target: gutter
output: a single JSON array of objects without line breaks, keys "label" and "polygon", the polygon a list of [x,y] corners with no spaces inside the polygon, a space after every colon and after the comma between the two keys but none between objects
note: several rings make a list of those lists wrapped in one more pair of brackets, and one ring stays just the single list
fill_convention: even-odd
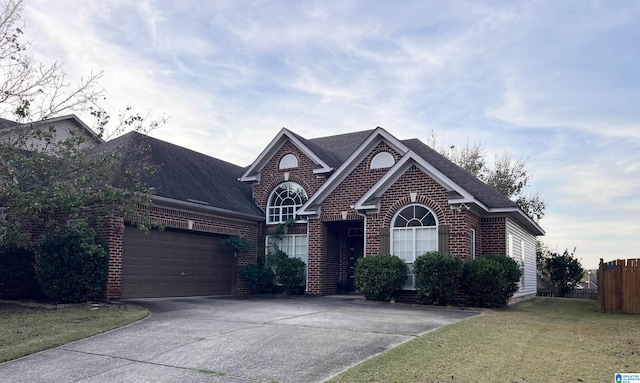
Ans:
[{"label": "gutter", "polygon": [[256,215],[234,211],[232,210],[209,206],[192,202],[183,201],[165,197],[157,196],[152,196],[152,200],[171,205],[191,210],[197,210],[212,214],[225,215],[235,217],[248,219],[254,221],[264,221],[265,217],[260,215]]}]

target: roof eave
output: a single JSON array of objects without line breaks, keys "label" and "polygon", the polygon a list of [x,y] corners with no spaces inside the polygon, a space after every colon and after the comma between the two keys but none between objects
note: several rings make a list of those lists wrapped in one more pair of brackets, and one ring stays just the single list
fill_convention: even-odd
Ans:
[{"label": "roof eave", "polygon": [[501,208],[491,208],[487,211],[490,213],[500,214],[500,213],[512,215],[518,221],[523,224],[529,229],[531,233],[537,236],[543,236],[547,233],[530,217],[525,213],[518,207],[503,207]]},{"label": "roof eave", "polygon": [[253,221],[262,221],[266,218],[263,216],[221,208],[185,201],[154,195],[151,200],[159,202],[163,204],[173,205],[187,210],[197,211],[209,213],[209,214],[222,215],[226,217],[232,217],[242,219],[247,219]]},{"label": "roof eave", "polygon": [[343,163],[335,172],[330,180],[324,183],[308,201],[301,207],[301,211],[306,211],[310,206],[318,204],[323,201],[326,197],[339,183],[343,181],[349,173],[348,169],[358,165],[354,163],[363,153],[374,141],[379,136],[383,138],[395,150],[403,154],[408,152],[409,148],[381,127],[377,127],[365,140]]},{"label": "roof eave", "polygon": [[238,179],[239,180],[245,182],[259,181],[259,174],[266,163],[273,155],[284,143],[284,139],[288,139],[309,158],[320,167],[313,172],[324,173],[330,172],[334,169],[326,163],[316,154],[287,129],[283,127],[276,136],[247,169]]}]

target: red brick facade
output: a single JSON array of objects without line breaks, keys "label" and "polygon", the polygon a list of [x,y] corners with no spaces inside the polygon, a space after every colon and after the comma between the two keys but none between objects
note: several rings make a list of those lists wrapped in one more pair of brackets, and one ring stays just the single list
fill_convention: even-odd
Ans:
[{"label": "red brick facade", "polygon": [[[317,295],[334,293],[348,282],[349,272],[349,262],[345,224],[361,228],[366,235],[365,241],[366,255],[381,254],[381,232],[390,229],[393,218],[402,208],[413,203],[421,204],[429,208],[435,216],[439,225],[448,225],[448,251],[465,259],[472,256],[472,229],[475,230],[475,254],[504,253],[505,220],[483,219],[470,210],[453,209],[449,202],[447,189],[416,166],[412,166],[382,194],[379,212],[364,216],[352,207],[377,181],[388,173],[389,169],[370,169],[372,157],[383,151],[391,154],[397,162],[403,156],[383,140],[364,156],[358,165],[322,200],[320,217],[309,218],[307,225],[297,224],[290,233],[308,233],[308,293]],[[312,174],[317,165],[290,141],[286,141],[272,156],[260,172],[260,181],[253,186],[254,199],[260,208],[266,211],[268,197],[277,185],[288,180],[300,184],[311,198],[325,182],[325,177]],[[298,158],[299,167],[290,169],[279,169],[280,159],[287,154],[293,154]],[[274,226],[268,225],[266,232],[271,234]]]},{"label": "red brick facade", "polygon": [[[335,293],[349,284],[356,252],[365,249],[366,255],[376,255],[389,248],[388,233],[395,215],[406,206],[414,203],[424,205],[432,211],[439,226],[448,227],[448,233],[439,236],[439,241],[445,241],[449,252],[465,259],[472,257],[472,230],[475,230],[475,255],[504,253],[506,248],[506,219],[502,217],[481,217],[472,210],[458,209],[449,204],[449,191],[417,166],[411,166],[383,192],[377,203],[379,211],[363,214],[352,207],[383,177],[388,174],[389,168],[371,169],[371,160],[380,152],[389,152],[397,163],[404,156],[383,139],[371,151],[362,154],[358,164],[331,189],[321,203],[320,217],[309,216],[306,223],[298,223],[287,228],[289,234],[308,234],[308,294],[318,295]],[[320,166],[289,140],[285,140],[264,163],[253,183],[253,198],[258,207],[266,213],[269,196],[278,185],[287,181],[295,182],[304,188],[309,198],[313,197],[333,173],[326,176],[312,173]],[[149,212],[152,222],[171,228],[243,237],[256,243],[261,249],[265,242],[265,236],[275,233],[277,225],[266,224],[266,217],[260,220],[245,219],[227,215],[189,211],[169,206],[154,206]],[[123,236],[118,219],[112,217],[104,234],[108,239],[110,251],[110,266],[107,298],[118,298],[121,292]],[[279,169],[280,161],[286,154],[294,154],[299,165],[295,168]],[[238,255],[237,265],[256,263],[256,252],[245,252]],[[235,294],[251,293],[243,280],[236,277]],[[125,230],[137,230],[128,226]]]}]

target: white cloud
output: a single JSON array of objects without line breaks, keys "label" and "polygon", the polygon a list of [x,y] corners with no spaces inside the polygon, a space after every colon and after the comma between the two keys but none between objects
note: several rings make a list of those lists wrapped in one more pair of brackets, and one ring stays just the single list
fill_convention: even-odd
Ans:
[{"label": "white cloud", "polygon": [[104,86],[109,92],[105,106],[114,114],[128,104],[143,113],[150,110],[172,116],[170,124],[152,135],[240,165],[248,165],[284,125],[309,138],[382,126],[398,137],[427,139],[433,128],[447,144],[463,145],[467,139],[485,141],[489,158],[503,148],[530,158],[534,187],[549,201],[549,212],[543,223],[550,241],[563,248],[577,246],[592,258],[614,248],[616,253],[632,256],[638,232],[636,206],[640,206],[640,107],[640,76],[638,72],[640,30],[633,25],[640,15],[638,4],[622,2],[613,7],[607,3],[572,1],[550,5],[546,2],[366,2],[218,1],[214,2],[124,1],[85,2],[32,0],[26,5],[27,37],[34,42],[30,51],[43,61],[61,61],[72,79],[104,69]]}]

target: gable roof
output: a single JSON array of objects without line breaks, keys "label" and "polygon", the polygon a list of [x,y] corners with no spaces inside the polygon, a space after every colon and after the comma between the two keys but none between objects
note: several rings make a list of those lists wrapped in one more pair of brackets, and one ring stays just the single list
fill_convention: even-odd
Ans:
[{"label": "gable roof", "polygon": [[414,152],[435,168],[444,174],[453,182],[458,185],[480,202],[488,208],[518,208],[517,204],[499,192],[495,189],[472,175],[436,151],[417,139],[410,139],[402,141]]},{"label": "gable roof", "polygon": [[[161,201],[178,202],[185,206],[230,213],[260,220],[264,219],[264,214],[253,201],[251,185],[236,181],[244,169],[236,165],[154,138],[135,132],[131,132],[107,142],[99,147],[99,151],[121,151],[120,164],[121,172],[148,154],[150,165],[157,167],[156,175],[143,177],[144,186],[155,188],[154,198]],[[113,185],[118,185],[118,175],[110,180]],[[150,149],[145,153],[140,153],[141,146]]]},{"label": "gable roof", "polygon": [[[307,201],[298,211],[298,215],[314,215],[318,214],[320,204],[350,173],[374,147],[383,141],[403,156],[410,149],[381,127],[379,127],[371,131],[361,132],[361,134],[368,133],[366,139],[360,143],[354,151],[344,160],[342,164],[330,178]],[[325,143],[330,143],[334,140],[327,137]]]},{"label": "gable roof", "polygon": [[342,164],[308,201],[299,209],[298,214],[303,216],[318,215],[322,201],[332,192],[382,139],[402,155],[401,159],[352,206],[359,211],[377,209],[381,194],[396,181],[410,166],[415,165],[448,190],[450,204],[471,204],[488,213],[503,213],[515,219],[537,235],[544,235],[542,228],[522,211],[517,204],[492,187],[472,175],[436,151],[417,139],[399,140],[380,127],[372,131],[357,132],[352,134],[325,137],[308,141],[333,154]]},{"label": "gable roof", "polygon": [[[259,181],[261,170],[272,157],[288,140],[314,162],[318,166],[312,171],[316,174],[329,173],[334,170],[334,167],[327,163],[326,158],[330,162],[335,159],[332,155],[314,145],[314,144],[283,127],[276,136],[257,158],[238,178],[239,181],[247,182],[248,181]],[[315,152],[312,148],[321,153],[324,159]]]},{"label": "gable roof", "polygon": [[58,122],[70,121],[80,128],[82,132],[83,132],[99,143],[103,143],[104,141],[98,134],[74,114],[70,114],[62,116],[49,118],[44,120],[25,123],[21,123],[14,121],[0,118],[0,133],[9,132],[20,127],[38,127],[40,126],[54,124]]}]

